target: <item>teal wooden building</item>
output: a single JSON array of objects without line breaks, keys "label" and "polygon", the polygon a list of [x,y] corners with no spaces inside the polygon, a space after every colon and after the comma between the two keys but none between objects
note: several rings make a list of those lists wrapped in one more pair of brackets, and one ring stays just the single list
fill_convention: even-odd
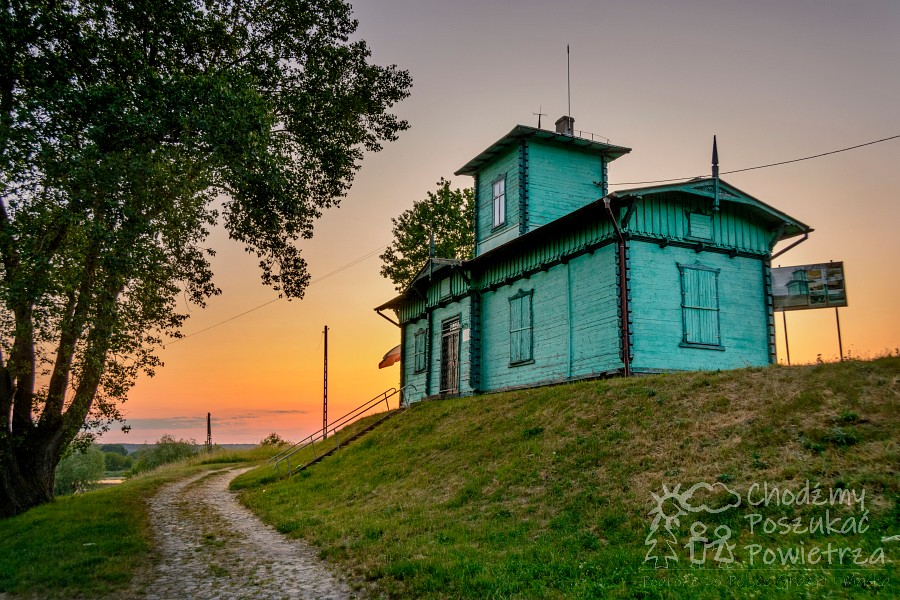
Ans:
[{"label": "teal wooden building", "polygon": [[775,362],[775,340],[770,261],[776,242],[810,232],[811,228],[729,184],[715,176],[676,184],[607,192],[608,166],[631,149],[572,136],[572,119],[563,116],[555,132],[518,125],[456,172],[475,178],[475,257],[465,261],[431,258],[404,292],[375,310],[394,310],[401,330],[401,383],[410,402],[429,396],[481,393],[610,375],[684,370],[727,369]]}]

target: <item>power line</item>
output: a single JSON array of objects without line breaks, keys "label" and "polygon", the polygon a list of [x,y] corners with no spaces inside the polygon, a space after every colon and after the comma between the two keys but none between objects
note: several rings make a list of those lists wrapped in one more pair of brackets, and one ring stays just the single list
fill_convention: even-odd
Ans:
[{"label": "power line", "polygon": [[[192,337],[196,336],[244,316],[283,299],[279,297],[266,302],[209,326],[202,329],[180,337],[164,344],[164,348],[171,345]],[[336,269],[310,282],[307,286],[307,288],[323,281],[348,269],[379,253],[388,247],[389,243],[371,251]]]},{"label": "power line", "polygon": [[[804,157],[800,158],[777,162],[751,167],[722,172],[723,175],[743,172],[809,160],[852,150],[896,139],[900,138],[900,134],[849,147]],[[688,180],[703,176],[695,176],[646,181],[613,183],[607,184],[612,186],[631,185],[637,185],[674,182]]]}]

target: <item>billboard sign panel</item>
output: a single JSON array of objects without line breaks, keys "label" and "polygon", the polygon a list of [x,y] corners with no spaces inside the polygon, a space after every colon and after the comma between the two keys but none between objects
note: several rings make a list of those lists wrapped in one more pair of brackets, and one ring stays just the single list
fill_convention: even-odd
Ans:
[{"label": "billboard sign panel", "polygon": [[838,307],[847,306],[847,297],[843,266],[842,261],[825,263],[775,268],[771,268],[775,311],[780,311]]}]

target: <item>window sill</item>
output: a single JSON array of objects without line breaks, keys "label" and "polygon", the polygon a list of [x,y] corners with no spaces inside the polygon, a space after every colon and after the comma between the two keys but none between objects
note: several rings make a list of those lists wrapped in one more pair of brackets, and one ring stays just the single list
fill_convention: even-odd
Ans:
[{"label": "window sill", "polygon": [[491,228],[491,233],[494,233],[500,230],[501,230],[507,226],[507,222],[504,222],[497,225],[493,225]]},{"label": "window sill", "polygon": [[690,348],[712,350],[720,351],[724,351],[727,349],[723,346],[718,344],[707,344],[686,342],[682,342],[678,345],[683,348]]},{"label": "window sill", "polygon": [[532,359],[514,362],[510,362],[509,365],[510,368],[515,367],[533,364],[535,363],[535,361],[532,357]]}]

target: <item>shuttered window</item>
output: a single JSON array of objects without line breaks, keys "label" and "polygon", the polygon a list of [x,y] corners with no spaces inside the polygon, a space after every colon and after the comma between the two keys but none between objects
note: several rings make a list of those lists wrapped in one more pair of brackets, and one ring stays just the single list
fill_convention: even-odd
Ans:
[{"label": "shuttered window", "polygon": [[532,360],[533,338],[532,305],[532,291],[520,291],[509,299],[510,305],[510,365],[525,363]]},{"label": "shuttered window", "polygon": [[505,178],[502,178],[492,183],[493,211],[492,227],[498,227],[505,224],[506,209],[505,194]]},{"label": "shuttered window", "polygon": [[719,270],[699,265],[679,265],[681,276],[682,298],[683,332],[682,345],[689,346],[709,347],[721,349],[719,315],[718,280]]},{"label": "shuttered window", "polygon": [[712,216],[700,213],[690,213],[689,218],[689,237],[697,239],[712,240]]},{"label": "shuttered window", "polygon": [[426,338],[424,329],[420,329],[415,333],[414,340],[414,359],[415,371],[418,372],[424,371],[426,367]]}]

